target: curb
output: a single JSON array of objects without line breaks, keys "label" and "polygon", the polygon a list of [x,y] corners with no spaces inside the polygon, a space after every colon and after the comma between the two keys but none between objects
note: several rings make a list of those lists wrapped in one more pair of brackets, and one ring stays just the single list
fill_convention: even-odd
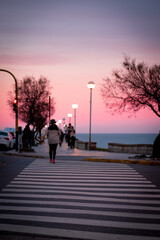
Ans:
[{"label": "curb", "polygon": [[134,160],[130,160],[114,159],[105,159],[89,158],[84,158],[85,161],[101,162],[109,162],[116,163],[131,164],[135,164],[150,165],[155,165],[160,166],[160,161],[152,160],[154,161],[150,160],[136,160],[132,159]]},{"label": "curb", "polygon": [[28,155],[21,153],[2,153],[5,155],[13,156],[22,157],[35,158],[43,158],[44,160],[45,157],[41,155]]},{"label": "curb", "polygon": [[[101,158],[103,159],[97,158],[84,158],[84,161],[101,162],[106,162],[117,163],[130,164],[134,164],[149,165],[160,166],[160,159],[159,161],[155,160],[147,160],[137,159],[139,160],[132,159],[128,160],[122,159],[105,159]],[[47,158],[43,155],[34,155],[28,154],[18,153],[4,152],[3,154],[5,155],[21,157],[32,158],[40,158],[44,159]]]}]

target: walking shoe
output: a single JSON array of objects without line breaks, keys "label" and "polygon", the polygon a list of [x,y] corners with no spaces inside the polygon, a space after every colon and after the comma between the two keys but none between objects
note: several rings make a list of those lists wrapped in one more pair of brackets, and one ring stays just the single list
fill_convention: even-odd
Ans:
[{"label": "walking shoe", "polygon": [[50,159],[50,163],[52,163],[52,159]]},{"label": "walking shoe", "polygon": [[52,163],[55,163],[55,159],[54,160],[53,158]]}]

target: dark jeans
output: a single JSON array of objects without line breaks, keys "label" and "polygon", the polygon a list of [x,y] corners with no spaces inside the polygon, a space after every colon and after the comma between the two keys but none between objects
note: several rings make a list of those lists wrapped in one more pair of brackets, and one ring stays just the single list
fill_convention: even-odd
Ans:
[{"label": "dark jeans", "polygon": [[50,159],[55,159],[56,155],[56,151],[57,147],[58,144],[49,144],[49,151]]},{"label": "dark jeans", "polygon": [[70,138],[70,146],[71,148],[75,148],[75,137],[73,136],[71,137]]}]

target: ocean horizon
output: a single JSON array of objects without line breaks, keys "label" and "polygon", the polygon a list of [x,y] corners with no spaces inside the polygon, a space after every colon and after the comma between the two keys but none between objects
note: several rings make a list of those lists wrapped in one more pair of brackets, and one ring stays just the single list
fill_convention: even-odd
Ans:
[{"label": "ocean horizon", "polygon": [[[159,133],[94,133],[92,134],[91,135],[91,141],[93,142],[97,142],[97,147],[100,148],[108,148],[108,143],[112,143],[131,144],[153,144],[155,139],[158,134]],[[89,141],[89,134],[87,133],[77,133],[76,136],[77,139],[81,141]]]}]

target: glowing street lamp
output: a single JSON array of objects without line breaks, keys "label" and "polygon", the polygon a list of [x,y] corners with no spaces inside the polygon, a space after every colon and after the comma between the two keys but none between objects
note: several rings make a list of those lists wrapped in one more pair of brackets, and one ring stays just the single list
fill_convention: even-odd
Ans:
[{"label": "glowing street lamp", "polygon": [[70,124],[71,122],[72,114],[70,113],[68,113],[69,121]]},{"label": "glowing street lamp", "polygon": [[78,104],[72,104],[72,108],[74,109],[74,127],[76,133],[76,109],[78,108]]},{"label": "glowing street lamp", "polygon": [[89,146],[90,148],[91,138],[91,120],[92,106],[92,89],[95,88],[95,83],[93,81],[89,81],[91,82],[88,82],[87,86],[90,90],[90,117],[89,132]]}]

